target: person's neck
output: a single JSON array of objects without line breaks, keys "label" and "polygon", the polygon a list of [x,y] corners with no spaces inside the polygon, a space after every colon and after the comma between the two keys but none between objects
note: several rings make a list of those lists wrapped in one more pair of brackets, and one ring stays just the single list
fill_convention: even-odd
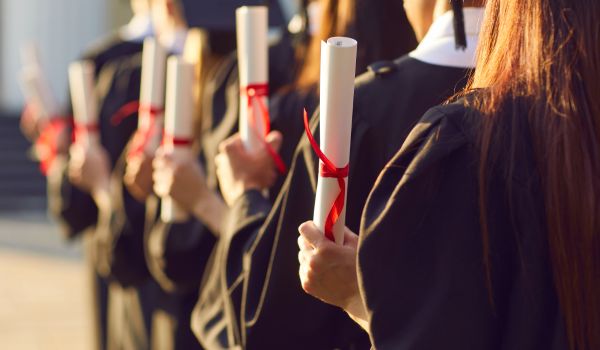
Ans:
[{"label": "person's neck", "polygon": [[[435,22],[435,20],[449,11],[452,10],[452,7],[449,0],[438,0],[435,5],[433,18]],[[485,6],[485,0],[469,0],[463,2],[463,8],[475,7],[477,8]]]}]

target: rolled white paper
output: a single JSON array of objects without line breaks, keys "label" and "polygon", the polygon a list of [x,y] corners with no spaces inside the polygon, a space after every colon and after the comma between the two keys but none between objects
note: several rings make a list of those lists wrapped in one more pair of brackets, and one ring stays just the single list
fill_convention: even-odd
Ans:
[{"label": "rolled white paper", "polygon": [[95,91],[95,66],[93,61],[77,61],[70,64],[69,69],[69,80],[71,96],[73,108],[75,127],[87,130],[80,135],[84,138],[80,141],[85,145],[90,146],[95,143],[99,143],[98,133],[96,130],[98,126],[98,112],[97,99]]},{"label": "rolled white paper", "polygon": [[[138,130],[141,132],[147,132],[153,127],[157,128],[159,131],[162,127],[164,113],[160,112],[156,113],[154,122],[157,124],[152,125],[153,121],[148,106],[158,111],[163,110],[165,103],[165,76],[167,53],[165,49],[153,38],[146,38],[144,44],[142,58],[142,63],[140,99],[140,108],[138,120]],[[160,132],[155,132],[148,140],[144,150],[149,154],[153,154],[159,146],[161,140],[161,136]]]},{"label": "rolled white paper", "polygon": [[57,117],[59,112],[58,103],[44,74],[40,66],[34,65],[29,65],[24,67],[19,76],[20,84],[21,88],[26,99],[29,103],[33,103],[39,110],[39,118],[43,120],[48,120],[52,118]]},{"label": "rolled white paper", "polygon": [[34,42],[29,42],[22,45],[20,51],[21,55],[21,59],[23,67],[30,67],[28,66],[39,67],[41,70],[42,64],[41,56],[38,45]]},{"label": "rolled white paper", "polygon": [[[176,140],[190,140],[193,136],[193,105],[194,65],[185,61],[183,58],[173,56],[168,59],[167,68],[167,82],[165,120],[165,138],[173,137]],[[169,196],[162,198],[161,218],[165,222],[181,222],[187,220],[188,213],[177,205]],[[177,145],[177,141],[173,144],[169,142],[165,142],[164,147],[166,152],[171,152],[176,158],[181,154],[189,152],[189,145]]]},{"label": "rolled white paper", "polygon": [[[320,147],[329,160],[338,168],[344,168],[349,163],[351,134],[357,47],[357,42],[351,38],[335,37],[329,39],[321,44],[320,106]],[[338,180],[334,178],[323,178],[320,174],[318,180],[313,220],[319,229],[324,232],[326,219],[340,191]],[[333,228],[333,232],[336,243],[343,244],[346,208],[346,204]],[[348,186],[346,177],[346,192]]]},{"label": "rolled white paper", "polygon": [[[247,86],[268,84],[268,8],[264,6],[245,6],[236,9],[236,20],[238,67],[241,92]],[[249,112],[248,96],[244,93],[240,93],[240,116],[239,129],[242,140],[247,149],[251,151],[256,150],[261,144],[262,140],[260,139],[266,130],[266,126],[261,115],[261,108],[256,100],[252,105],[255,123],[254,130],[248,118]],[[268,109],[268,96],[261,97],[264,106]]]}]

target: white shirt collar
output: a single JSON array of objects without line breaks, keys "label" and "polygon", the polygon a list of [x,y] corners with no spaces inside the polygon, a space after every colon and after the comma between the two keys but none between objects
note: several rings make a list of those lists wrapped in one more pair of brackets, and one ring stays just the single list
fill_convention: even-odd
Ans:
[{"label": "white shirt collar", "polygon": [[418,60],[429,64],[452,67],[465,68],[475,68],[476,54],[480,30],[484,15],[484,8],[470,8],[464,8],[464,20],[467,43],[467,47],[464,51],[456,48],[455,43],[453,24],[453,12],[449,11],[436,19],[423,39],[416,49],[409,54],[409,56]]},{"label": "white shirt collar", "polygon": [[153,35],[153,27],[150,15],[145,15],[137,14],[131,19],[128,24],[124,25],[119,31],[121,38],[126,41],[137,42],[141,42],[146,38]]}]

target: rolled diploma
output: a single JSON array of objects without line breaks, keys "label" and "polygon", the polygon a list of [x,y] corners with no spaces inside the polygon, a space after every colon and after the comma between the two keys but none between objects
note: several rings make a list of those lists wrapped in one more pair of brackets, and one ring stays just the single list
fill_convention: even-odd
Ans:
[{"label": "rolled diploma", "polygon": [[40,118],[44,120],[48,120],[58,115],[58,103],[40,66],[29,65],[24,67],[19,76],[20,85],[24,95],[28,102],[32,102],[36,107],[40,109]]},{"label": "rolled diploma", "polygon": [[[238,64],[240,87],[242,89],[247,86],[255,84],[268,84],[268,8],[265,6],[246,6],[236,9],[236,21]],[[244,94],[240,94],[240,112],[239,127],[241,139],[248,150],[253,151],[257,149],[262,143],[261,137],[264,135],[265,127],[261,114],[261,109],[255,100],[253,104],[254,116],[257,131],[253,131],[248,118],[248,97]],[[268,97],[262,97],[264,105],[268,108]]]},{"label": "rolled diploma", "polygon": [[[320,107],[320,146],[322,151],[337,168],[345,167],[349,161],[354,91],[354,85],[357,49],[357,42],[353,39],[341,37],[335,37],[321,43]],[[323,178],[319,173],[313,220],[319,229],[324,232],[326,219],[340,190],[337,178]],[[336,243],[343,244],[346,208],[346,202],[338,220],[333,227],[333,231]],[[346,179],[346,192],[348,187],[347,178]]]},{"label": "rolled diploma", "polygon": [[93,61],[77,61],[70,64],[69,69],[69,82],[74,115],[74,120],[76,128],[87,128],[87,131],[83,133],[84,137],[82,141],[85,146],[89,147],[93,144],[99,144],[99,133],[94,129],[98,127],[98,110],[94,84],[95,78],[95,67]]},{"label": "rolled diploma", "polygon": [[[194,65],[185,61],[180,57],[173,56],[168,59],[167,68],[167,82],[165,120],[165,134],[178,139],[190,140],[193,135],[193,94],[194,72]],[[181,222],[187,220],[189,214],[177,205],[170,196],[162,198],[161,219],[165,222]],[[166,142],[163,147],[167,153],[172,153],[176,158],[185,153],[190,152],[189,146],[176,145]]]},{"label": "rolled diploma", "polygon": [[[144,42],[142,58],[142,63],[140,101],[140,106],[150,106],[159,110],[164,108],[165,100],[165,75],[167,55],[166,51],[154,38],[146,38]],[[152,127],[152,122],[149,111],[142,108],[140,111],[138,121],[138,130],[145,131]],[[161,140],[161,136],[160,132],[156,132],[150,139],[144,151],[149,154],[153,154],[159,146]],[[156,126],[157,130],[161,130],[163,116],[164,112],[156,113]]]},{"label": "rolled diploma", "polygon": [[42,65],[41,54],[38,45],[34,42],[29,42],[22,45],[20,49],[21,58],[22,64],[25,67],[32,66],[37,67],[41,69]]}]

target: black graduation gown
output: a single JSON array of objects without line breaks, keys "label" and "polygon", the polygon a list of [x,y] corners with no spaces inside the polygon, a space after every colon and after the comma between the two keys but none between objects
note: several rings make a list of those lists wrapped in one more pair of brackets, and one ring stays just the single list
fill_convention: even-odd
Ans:
[{"label": "black graduation gown", "polygon": [[[59,222],[63,235],[69,239],[73,239],[88,228],[92,227],[96,224],[97,216],[97,208],[92,198],[86,193],[71,185],[66,176],[66,165],[63,161],[62,167],[49,180],[48,192],[49,210]],[[95,45],[81,56],[81,59],[92,60],[95,66],[96,78],[99,78],[100,73],[105,66],[142,51],[143,44],[139,42],[123,41],[118,35],[114,35]],[[121,82],[117,83],[115,77],[115,68],[111,67],[103,76],[102,81],[98,83],[103,85],[98,97],[102,105],[113,85],[122,92],[125,79],[121,77]],[[102,145],[108,148],[111,160],[114,164],[120,155],[120,150],[115,152],[126,139],[121,136],[115,141],[112,137],[102,136]],[[109,120],[100,119],[101,128],[105,131],[110,128]],[[69,94],[67,109],[67,115],[72,115],[72,107]],[[117,104],[111,108],[119,108]],[[124,126],[130,126],[130,121]],[[116,141],[115,147],[111,146]]]},{"label": "black graduation gown", "polygon": [[[369,313],[372,342],[377,349],[567,349],[561,315],[553,282],[545,224],[544,208],[527,127],[526,107],[513,114],[512,107],[496,116],[503,121],[500,139],[495,140],[499,152],[498,162],[489,168],[490,175],[487,196],[489,222],[491,289],[488,289],[482,247],[478,186],[479,148],[477,140],[477,120],[482,116],[459,103],[431,109],[412,132],[399,152],[384,169],[371,193],[364,211],[358,257],[361,290]],[[518,140],[513,177],[508,176],[509,138]]]},{"label": "black graduation gown", "polygon": [[[272,209],[269,201],[255,191],[246,193],[235,205],[230,216],[230,253],[224,258],[227,262],[222,281],[230,291],[215,298],[224,306],[220,310],[206,302],[208,312],[195,314],[196,329],[206,338],[216,343],[231,345],[223,342],[232,340],[231,334],[238,334],[244,347],[248,349],[282,348],[291,349],[307,349],[360,348],[368,345],[366,335],[339,309],[325,304],[304,293],[298,280],[297,241],[297,228],[303,222],[312,218],[317,179],[318,162],[307,140],[304,136],[299,143],[287,177]],[[358,232],[360,212],[379,171],[392,156],[419,118],[428,108],[442,102],[464,86],[467,70],[431,65],[405,56],[395,62],[382,62],[371,66],[369,71],[357,79],[352,134],[347,209],[347,226]],[[311,122],[314,134],[318,138],[318,115]],[[218,335],[214,335],[217,327],[225,328]],[[400,116],[392,119],[389,115]]]},{"label": "black graduation gown", "polygon": [[117,78],[108,96],[112,102],[102,108],[101,116],[110,121],[110,125],[107,130],[100,129],[106,137],[112,136],[116,141],[106,144],[106,148],[109,154],[117,156],[113,160],[113,169],[111,179],[111,194],[112,214],[110,224],[96,226],[96,250],[97,266],[102,275],[116,281],[123,287],[138,286],[146,281],[150,277],[144,259],[143,233],[145,214],[145,207],[131,196],[124,186],[123,181],[126,165],[126,150],[127,143],[137,128],[137,113],[123,119],[115,126],[115,120],[110,120],[119,110],[123,106],[130,102],[139,100],[141,77],[141,54],[136,54],[116,64],[106,66],[99,77],[98,86],[103,83],[103,76],[105,72],[111,76],[113,69]]},{"label": "black graduation gown", "polygon": [[[148,266],[154,278],[162,288],[161,295],[157,302],[155,309],[161,313],[161,322],[178,326],[158,328],[152,331],[166,334],[158,338],[164,342],[154,345],[163,349],[168,342],[170,347],[176,349],[191,349],[200,348],[199,342],[191,332],[190,319],[193,308],[198,298],[199,287],[217,241],[214,234],[194,217],[183,223],[165,223],[157,218],[160,206],[156,198],[151,198],[147,204],[146,253]],[[200,138],[201,151],[199,155],[199,160],[206,172],[207,185],[214,190],[218,190],[214,159],[218,152],[219,143],[238,131],[239,118],[239,86],[236,53],[232,53],[215,68],[204,89],[202,130]],[[290,83],[292,74],[287,64],[293,57],[293,51],[288,37],[284,37],[281,41],[269,48],[269,71],[271,92],[278,91],[281,87]]]},{"label": "black graduation gown", "polygon": [[[230,270],[224,275],[226,267],[242,267],[241,259],[246,243],[249,239],[241,239],[237,236],[234,243],[229,232],[235,232],[236,228],[223,228],[224,235],[220,237],[219,244],[215,250],[212,263],[207,270],[201,290],[201,295],[194,314],[195,325],[194,329],[200,341],[208,348],[217,348],[224,347],[228,344],[235,344],[240,342],[240,334],[235,332],[236,327],[229,327],[224,323],[209,326],[210,331],[220,328],[218,332],[209,336],[205,332],[209,330],[198,326],[216,317],[223,317],[223,313],[230,314],[225,319],[238,319],[240,307],[239,303],[234,305],[224,304],[221,295],[228,284],[232,285],[237,282],[230,277],[238,278],[240,270],[234,272]],[[290,165],[297,142],[303,130],[302,109],[306,108],[310,110],[316,108],[318,98],[314,91],[297,91],[284,89],[284,91],[273,96],[269,105],[272,129],[280,131],[284,136],[284,143],[278,153],[286,166]],[[285,176],[280,176],[270,191],[271,198],[266,201],[265,207],[255,208],[250,207],[244,208],[254,213],[261,212],[268,209],[285,180]],[[231,299],[237,301],[241,300],[241,294]],[[236,289],[235,292],[239,293],[242,289]],[[227,283],[223,284],[223,279],[227,279]],[[254,193],[257,195],[262,197],[261,193]],[[232,258],[235,262],[227,261]],[[254,215],[248,212],[247,216]]]}]

